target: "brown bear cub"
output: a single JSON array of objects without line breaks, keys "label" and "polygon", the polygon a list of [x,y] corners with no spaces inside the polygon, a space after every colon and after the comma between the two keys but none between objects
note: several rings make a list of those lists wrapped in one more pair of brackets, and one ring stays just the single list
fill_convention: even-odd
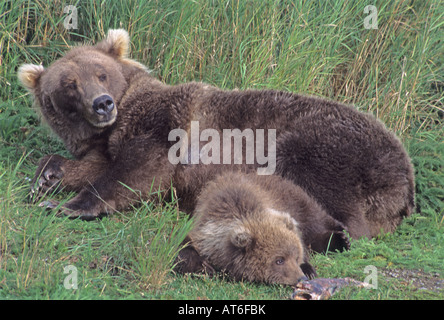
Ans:
[{"label": "brown bear cub", "polygon": [[[93,46],[75,47],[47,68],[36,65],[23,65],[18,72],[19,79],[35,98],[36,104],[46,122],[63,141],[76,160],[67,159],[57,155],[48,155],[40,161],[33,181],[37,196],[46,191],[61,189],[78,192],[77,196],[59,207],[62,213],[71,217],[90,219],[124,209],[140,199],[150,199],[150,189],[167,190],[173,186],[184,203],[199,194],[204,181],[195,179],[204,166],[219,167],[220,171],[229,170],[240,160],[247,172],[263,170],[285,178],[299,186],[320,204],[330,216],[345,225],[352,237],[373,237],[380,233],[393,231],[405,216],[410,215],[414,207],[414,183],[412,167],[408,156],[399,140],[374,117],[337,102],[280,91],[268,90],[227,91],[201,83],[194,82],[171,86],[165,84],[152,77],[143,65],[127,57],[129,49],[129,36],[125,30],[110,30],[104,40]],[[217,156],[217,142],[208,139],[208,132],[224,134],[226,130],[240,132],[241,155],[231,152],[234,143]],[[179,151],[180,162],[170,158],[171,150]],[[49,208],[55,208],[57,203],[51,200],[40,203]],[[201,153],[208,155],[205,162],[192,156]],[[180,130],[183,134],[171,140],[172,130]],[[194,153],[186,153],[189,140]],[[268,138],[259,143],[261,134]]]},{"label": "brown bear cub", "polygon": [[342,224],[332,218],[309,196],[301,188],[286,180],[277,176],[259,176],[255,174],[225,173],[208,183],[199,197],[194,214],[195,223],[187,238],[190,244],[179,253],[178,263],[175,270],[182,273],[205,271],[211,273],[215,271],[224,271],[237,280],[243,280],[294,285],[304,276],[311,278],[316,275],[314,268],[308,262],[308,247],[318,251],[350,248]]}]

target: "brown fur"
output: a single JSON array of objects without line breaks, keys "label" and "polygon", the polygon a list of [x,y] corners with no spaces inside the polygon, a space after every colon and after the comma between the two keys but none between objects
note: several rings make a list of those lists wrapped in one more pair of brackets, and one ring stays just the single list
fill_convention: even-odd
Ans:
[{"label": "brown fur", "polygon": [[[205,182],[200,173],[202,165],[173,165],[167,160],[168,150],[175,143],[167,140],[168,134],[172,129],[181,128],[189,132],[191,120],[199,121],[200,129],[212,128],[220,132],[224,129],[277,129],[277,165],[276,174],[285,177],[300,186],[309,194],[333,217],[345,225],[353,237],[376,236],[380,231],[391,232],[414,208],[413,170],[407,155],[398,139],[373,117],[336,102],[279,91],[225,91],[200,83],[188,83],[170,87],[153,78],[142,65],[126,57],[129,46],[128,34],[122,30],[111,30],[106,39],[95,46],[86,46],[73,49],[46,69],[40,66],[24,65],[19,71],[18,77],[34,96],[44,118],[51,127],[62,139],[76,160],[70,160],[57,156],[47,156],[40,162],[34,181],[39,183],[42,191],[58,186],[80,193],[62,207],[62,212],[73,217],[91,218],[125,208],[141,197],[124,186],[140,191],[142,198],[147,198],[150,187],[166,190],[173,184],[185,203],[193,203],[185,197],[196,197]],[[96,100],[104,96],[111,97],[114,103],[112,111],[97,112]],[[256,170],[258,164],[243,166],[246,171]],[[223,171],[231,167],[226,165],[212,165]]]},{"label": "brown fur", "polygon": [[[203,270],[224,270],[237,279],[271,283],[294,284],[304,275],[312,278],[315,274],[314,268],[308,263],[307,249],[311,248],[317,251],[349,249],[348,239],[344,232],[345,227],[331,217],[309,196],[301,188],[278,176],[259,176],[253,173],[247,174],[231,172],[217,177],[204,188],[198,199],[194,215],[195,224],[187,239],[190,245],[180,252],[176,270],[180,272],[199,272]],[[277,261],[283,262],[277,265]]]}]

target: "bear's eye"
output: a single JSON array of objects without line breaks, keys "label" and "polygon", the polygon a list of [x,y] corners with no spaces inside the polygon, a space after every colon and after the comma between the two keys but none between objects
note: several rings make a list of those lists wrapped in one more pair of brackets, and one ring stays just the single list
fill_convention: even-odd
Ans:
[{"label": "bear's eye", "polygon": [[275,262],[277,265],[283,265],[285,263],[285,259],[282,257],[280,257],[276,259]]},{"label": "bear's eye", "polygon": [[98,77],[101,82],[106,81],[107,77],[106,74],[102,74]]},{"label": "bear's eye", "polygon": [[76,90],[77,88],[77,84],[75,82],[71,82],[66,85],[67,87],[68,88],[72,90]]}]

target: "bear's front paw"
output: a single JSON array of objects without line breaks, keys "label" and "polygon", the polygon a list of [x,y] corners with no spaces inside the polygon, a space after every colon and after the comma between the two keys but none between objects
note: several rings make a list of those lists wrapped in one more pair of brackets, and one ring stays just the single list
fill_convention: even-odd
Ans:
[{"label": "bear's front paw", "polygon": [[59,202],[52,200],[46,200],[38,204],[39,207],[43,207],[47,209],[51,209],[51,210],[56,208],[59,204]]},{"label": "bear's front paw", "polygon": [[63,165],[64,158],[56,155],[50,155],[52,156],[47,156],[40,160],[40,162],[34,178],[31,183],[30,198],[31,202],[34,202],[39,199],[44,195],[50,193],[54,193],[59,191],[61,183],[64,173],[62,165]]},{"label": "bear's front paw", "polygon": [[62,213],[67,216],[73,219],[78,218],[85,220],[92,220],[98,218],[101,214],[101,210],[96,206],[94,202],[87,201],[83,201],[78,196],[73,199],[67,202],[62,208]]},{"label": "bear's front paw", "polygon": [[72,219],[79,218],[86,220],[92,220],[98,218],[101,214],[100,210],[85,207],[85,205],[80,205],[74,201],[77,198],[75,198],[60,206],[58,201],[52,200],[47,200],[40,203],[38,207],[44,207],[49,210],[58,209],[58,215],[67,216]]},{"label": "bear's front paw", "polygon": [[334,232],[331,239],[330,248],[331,251],[337,250],[341,252],[347,250],[349,250],[351,246],[350,241],[348,234],[345,230],[341,231],[338,231]]}]

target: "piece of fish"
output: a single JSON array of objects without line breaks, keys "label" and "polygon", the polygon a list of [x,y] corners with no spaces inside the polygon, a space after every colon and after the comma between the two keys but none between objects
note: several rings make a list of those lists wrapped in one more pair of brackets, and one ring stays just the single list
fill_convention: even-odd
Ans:
[{"label": "piece of fish", "polygon": [[367,287],[372,285],[367,283],[358,281],[348,277],[346,278],[318,278],[310,280],[305,280],[301,281],[297,284],[293,293],[291,297],[292,300],[324,300],[328,299],[333,295],[336,290],[346,286]]}]

